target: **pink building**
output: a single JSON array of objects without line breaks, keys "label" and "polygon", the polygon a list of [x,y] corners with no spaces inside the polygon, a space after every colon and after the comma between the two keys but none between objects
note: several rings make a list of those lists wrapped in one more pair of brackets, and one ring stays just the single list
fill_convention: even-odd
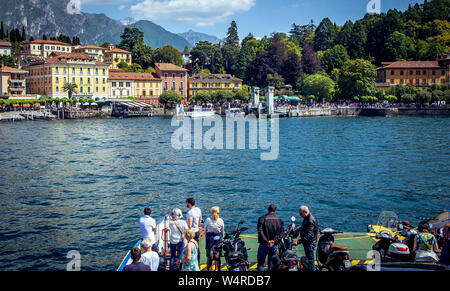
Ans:
[{"label": "pink building", "polygon": [[162,92],[171,91],[176,92],[185,98],[187,98],[188,92],[187,69],[182,68],[173,64],[167,63],[155,63],[156,74],[161,78],[161,82]]}]

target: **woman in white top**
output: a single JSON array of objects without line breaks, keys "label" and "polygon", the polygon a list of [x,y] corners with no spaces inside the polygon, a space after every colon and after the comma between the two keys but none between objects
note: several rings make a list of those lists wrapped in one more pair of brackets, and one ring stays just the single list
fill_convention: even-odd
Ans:
[{"label": "woman in white top", "polygon": [[180,219],[183,217],[181,209],[175,208],[172,211],[172,215],[169,222],[170,236],[170,244],[169,244],[171,256],[170,261],[170,270],[173,270],[174,262],[177,257],[180,261],[183,256],[184,245],[183,236],[183,232],[188,228],[187,223],[183,220]]},{"label": "woman in white top", "polygon": [[[220,210],[218,206],[211,207],[212,216],[205,221],[204,225],[204,229],[206,236],[206,245],[207,267],[207,271],[210,271],[213,259],[213,255],[211,251],[216,244],[222,241],[224,234],[224,224],[223,220],[219,216]],[[218,271],[220,270],[220,257],[215,259],[215,270]]]}]

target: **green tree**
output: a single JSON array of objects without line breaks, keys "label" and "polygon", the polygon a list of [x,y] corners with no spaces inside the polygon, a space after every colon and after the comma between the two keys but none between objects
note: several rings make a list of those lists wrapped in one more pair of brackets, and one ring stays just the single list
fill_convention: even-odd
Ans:
[{"label": "green tree", "polygon": [[231,91],[227,90],[221,90],[213,92],[212,97],[213,100],[218,103],[223,103],[230,102],[235,98],[235,94]]},{"label": "green tree", "polygon": [[166,45],[166,46],[156,49],[153,54],[153,63],[170,63],[174,64],[178,66],[182,66],[183,65],[183,61],[182,57],[180,53],[177,49],[170,45]]},{"label": "green tree", "polygon": [[362,21],[357,21],[353,27],[348,44],[348,50],[349,54],[352,59],[361,58],[365,57],[365,50],[367,39],[367,34],[366,27]]},{"label": "green tree", "polygon": [[191,51],[191,59],[194,65],[198,66],[200,70],[211,67],[213,56],[215,52],[215,49],[213,44],[207,41],[201,41],[197,43],[197,44]]},{"label": "green tree", "polygon": [[319,102],[331,102],[336,92],[335,85],[334,81],[331,78],[324,74],[314,74],[306,77],[303,82],[302,93],[307,96],[313,95],[317,98]]},{"label": "green tree", "polygon": [[413,49],[414,51],[413,44],[409,38],[402,32],[394,31],[388,38],[385,44],[385,57],[387,61],[392,61],[403,60],[407,59]]},{"label": "green tree", "polygon": [[135,46],[142,44],[144,44],[144,33],[137,28],[135,28],[125,27],[123,34],[120,36],[122,40],[118,46],[121,50],[122,49],[132,52]]},{"label": "green tree", "polygon": [[340,69],[346,61],[348,61],[350,58],[345,47],[341,45],[337,45],[332,48],[325,51],[321,59],[320,60],[322,66],[326,71],[329,75],[333,70],[334,69]]},{"label": "green tree", "polygon": [[424,104],[429,103],[432,99],[432,93],[426,90],[420,90],[416,93],[416,97],[415,99],[417,103],[423,106]]},{"label": "green tree", "polygon": [[352,21],[348,20],[341,29],[338,33],[336,40],[336,44],[341,45],[345,47],[348,47],[349,40],[350,40],[353,28],[354,25]]},{"label": "green tree", "polygon": [[321,22],[317,28],[315,32],[314,43],[314,48],[316,51],[320,51],[329,49],[333,47],[336,41],[337,35],[337,30],[335,26],[331,21],[329,18],[324,18]]},{"label": "green tree", "polygon": [[212,94],[206,91],[200,91],[195,95],[190,98],[191,100],[189,101],[196,102],[202,104],[206,104],[212,102],[213,100]]},{"label": "green tree", "polygon": [[132,59],[135,63],[140,65],[144,70],[148,69],[152,64],[153,60],[153,51],[151,47],[144,44],[144,43],[140,43],[136,45],[135,46],[132,51]]},{"label": "green tree", "polygon": [[232,21],[228,30],[227,36],[225,40],[224,44],[222,48],[222,53],[224,61],[224,67],[226,72],[234,75],[236,72],[237,59],[239,54],[240,48],[239,38],[238,33],[236,21]]},{"label": "green tree", "polygon": [[249,90],[243,89],[239,89],[235,94],[235,99],[238,100],[239,100],[244,103],[248,101],[250,98],[250,94]]},{"label": "green tree", "polygon": [[71,99],[73,94],[74,93],[78,93],[78,85],[75,83],[65,83],[63,86],[63,90],[64,92],[68,92],[68,98]]},{"label": "green tree", "polygon": [[159,96],[159,102],[165,106],[169,105],[167,104],[175,105],[180,103],[184,98],[177,93],[173,91],[166,91]]},{"label": "green tree", "polygon": [[283,77],[281,76],[276,73],[274,74],[268,74],[267,77],[267,82],[268,86],[271,86],[277,89],[281,89],[285,84],[285,81]]},{"label": "green tree", "polygon": [[376,68],[369,61],[360,59],[346,61],[340,70],[338,85],[341,97],[345,99],[349,99],[355,96],[359,97],[364,96],[368,96],[372,94],[375,90]]}]

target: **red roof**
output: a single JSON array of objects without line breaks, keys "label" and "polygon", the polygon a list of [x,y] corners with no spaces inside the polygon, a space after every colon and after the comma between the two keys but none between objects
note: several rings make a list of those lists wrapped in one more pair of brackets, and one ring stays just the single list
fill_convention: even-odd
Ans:
[{"label": "red roof", "polygon": [[92,45],[88,45],[86,46],[81,46],[76,48],[77,50],[80,49],[94,49],[107,50],[106,48]]},{"label": "red roof", "polygon": [[377,70],[388,69],[435,69],[446,68],[440,66],[437,61],[395,61],[397,62],[388,63],[384,63],[383,62],[382,67],[377,68]]},{"label": "red roof", "polygon": [[19,69],[6,66],[2,66],[1,68],[0,66],[0,72],[12,72],[16,73],[14,72],[21,73],[28,73],[28,71],[23,70]]},{"label": "red roof", "polygon": [[151,80],[160,81],[161,79],[155,75],[150,73],[130,73],[113,71],[112,73],[110,70],[109,75],[109,79],[118,80]]},{"label": "red roof", "polygon": [[5,46],[10,47],[12,46],[10,42],[2,41],[0,41],[0,46],[5,47]]},{"label": "red roof", "polygon": [[35,40],[27,43],[42,44],[53,44],[62,45],[71,46],[71,44],[66,43],[57,41],[49,40]]},{"label": "red roof", "polygon": [[107,64],[100,62],[97,61],[86,53],[70,53],[56,52],[52,52],[49,56],[49,57],[42,60],[38,60],[37,62],[34,62],[34,64],[38,64],[42,63],[49,64],[66,64],[68,60],[83,61],[91,61],[91,62],[95,61],[95,64],[101,66],[107,66]]},{"label": "red roof", "polygon": [[110,50],[105,52],[106,54],[111,53],[120,53],[131,54],[131,52],[121,49],[117,48]]},{"label": "red roof", "polygon": [[188,70],[173,64],[169,63],[155,63],[155,68],[157,68],[162,71],[188,71]]}]

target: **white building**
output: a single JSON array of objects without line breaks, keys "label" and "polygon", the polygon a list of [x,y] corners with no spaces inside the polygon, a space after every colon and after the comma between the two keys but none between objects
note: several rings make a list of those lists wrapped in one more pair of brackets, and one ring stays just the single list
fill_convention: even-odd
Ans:
[{"label": "white building", "polygon": [[10,42],[2,41],[0,41],[0,55],[11,55],[11,48],[12,46]]}]

